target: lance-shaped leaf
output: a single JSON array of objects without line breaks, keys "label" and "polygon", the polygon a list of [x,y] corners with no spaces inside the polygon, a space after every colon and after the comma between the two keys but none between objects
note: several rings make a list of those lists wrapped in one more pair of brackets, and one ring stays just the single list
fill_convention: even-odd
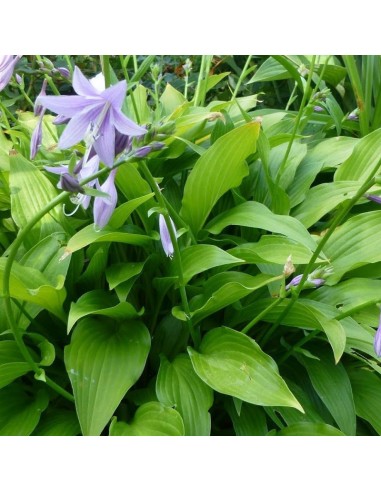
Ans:
[{"label": "lance-shaped leaf", "polygon": [[181,354],[173,362],[169,362],[165,357],[162,357],[156,384],[156,390],[157,396],[160,402],[167,406],[174,406],[182,417],[185,429],[185,435],[200,436],[210,435],[211,425],[211,419],[208,411],[213,403],[213,392],[209,386],[202,381],[194,371],[188,356]]},{"label": "lance-shaped leaf", "polygon": [[159,402],[148,402],[138,408],[131,422],[127,424],[121,421],[113,420],[110,427],[110,436],[184,436],[184,425],[181,415],[175,409],[165,406]]},{"label": "lance-shaped leaf", "polygon": [[93,291],[87,292],[80,297],[76,303],[72,303],[70,308],[67,331],[69,333],[76,322],[80,319],[91,314],[101,316],[106,316],[118,320],[135,319],[141,316],[129,302],[120,302],[113,296],[101,290]]},{"label": "lance-shaped leaf", "polygon": [[[203,293],[192,298],[190,304],[190,313],[195,323],[197,323],[211,314],[218,311],[244,297],[256,290],[280,278],[264,274],[253,276],[239,272],[223,272],[213,276],[204,284]],[[186,320],[186,315],[179,307],[173,307],[172,314],[180,320]]]},{"label": "lance-shaped leaf", "polygon": [[273,359],[263,351],[255,341],[246,335],[226,327],[210,330],[203,339],[198,352],[189,346],[188,350],[195,371],[202,380],[215,390],[221,393],[233,396],[249,403],[266,406],[290,406],[303,412],[303,408],[291,392],[279,373],[278,367]]},{"label": "lance-shaped leaf", "polygon": [[115,323],[86,318],[80,321],[73,335],[70,345],[65,348],[65,364],[73,388],[76,408],[83,435],[99,435],[107,424],[125,394],[139,378],[144,368],[150,347],[150,336],[147,328],[142,322],[133,320]]},{"label": "lance-shaped leaf", "polygon": [[236,225],[264,230],[283,235],[305,246],[313,251],[316,249],[316,243],[305,227],[295,218],[289,216],[273,214],[266,206],[258,202],[245,202],[229,210],[220,214],[207,225],[207,230],[213,234],[218,234],[225,228],[232,225]]},{"label": "lance-shaped leaf", "polygon": [[216,202],[227,191],[240,185],[244,177],[248,175],[248,168],[245,159],[255,151],[260,127],[259,122],[252,122],[233,130],[220,138],[199,158],[189,176],[185,186],[181,214],[195,234],[200,230]]}]

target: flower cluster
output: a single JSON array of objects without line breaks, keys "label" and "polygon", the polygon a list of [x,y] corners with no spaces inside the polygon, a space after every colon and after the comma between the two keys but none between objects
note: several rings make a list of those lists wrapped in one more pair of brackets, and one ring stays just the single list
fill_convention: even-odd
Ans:
[{"label": "flower cluster", "polygon": [[[68,149],[84,139],[86,146],[86,151],[84,157],[78,161],[73,171],[69,173],[69,166],[44,167],[49,171],[60,175],[59,187],[76,195],[71,200],[78,205],[73,214],[81,204],[87,210],[91,198],[80,185],[80,181],[88,178],[99,170],[100,161],[110,168],[114,166],[115,156],[123,152],[130,157],[142,158],[152,151],[159,150],[164,146],[158,141],[133,150],[132,145],[133,136],[140,138],[147,133],[147,129],[138,125],[123,114],[121,110],[126,94],[126,82],[122,81],[106,89],[103,74],[99,75],[90,80],[86,79],[78,67],[75,67],[73,78],[73,87],[77,95],[67,96],[46,96],[46,82],[43,86],[35,104],[35,112],[40,118],[32,136],[30,153],[31,159],[35,157],[42,140],[42,118],[47,108],[57,114],[55,124],[67,124],[58,142],[59,149]],[[117,194],[115,183],[116,169],[112,169],[102,185],[95,179],[86,184],[91,188],[96,188],[104,194],[95,197],[93,210],[95,227],[102,228],[107,224],[117,203]]]}]

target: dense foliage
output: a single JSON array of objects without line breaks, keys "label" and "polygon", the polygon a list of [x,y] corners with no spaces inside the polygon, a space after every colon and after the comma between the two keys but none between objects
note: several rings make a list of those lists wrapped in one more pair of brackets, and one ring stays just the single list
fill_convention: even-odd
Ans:
[{"label": "dense foliage", "polygon": [[381,58],[377,56],[182,56],[56,56],[0,57],[0,435],[377,435],[381,433],[381,335],[380,320],[381,286],[381,255],[376,244],[381,233],[381,174]]}]

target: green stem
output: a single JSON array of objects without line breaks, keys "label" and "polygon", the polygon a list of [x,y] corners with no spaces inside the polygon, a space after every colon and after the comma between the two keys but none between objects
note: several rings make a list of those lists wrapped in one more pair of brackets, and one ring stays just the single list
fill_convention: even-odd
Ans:
[{"label": "green stem", "polygon": [[[316,260],[336,228],[342,221],[356,202],[365,194],[367,190],[375,184],[375,178],[373,177],[362,185],[354,197],[349,201],[347,205],[343,207],[340,213],[336,216],[327,232],[320,241],[310,260],[305,269],[301,280],[294,292],[290,302],[281,314],[278,319],[271,328],[272,332],[278,327],[298,299],[309,274],[312,270]],[[381,161],[379,160],[372,173],[373,176],[380,165]]]},{"label": "green stem", "polygon": [[64,57],[66,61],[66,62],[69,70],[72,78],[73,75],[73,70],[74,72],[73,68],[70,58],[70,56],[66,55],[64,55]]},{"label": "green stem", "polygon": [[280,185],[279,184],[280,179],[283,174],[295,137],[298,130],[301,119],[303,115],[307,100],[309,96],[309,91],[311,84],[313,73],[315,61],[315,55],[312,57],[307,80],[306,85],[304,89],[303,96],[299,110],[296,118],[292,135],[287,147],[285,155],[281,164],[278,170],[275,182],[276,185]]},{"label": "green stem", "polygon": [[357,68],[355,56],[351,55],[344,55],[343,60],[348,73],[351,84],[352,85],[356,100],[359,111],[359,123],[360,127],[361,135],[364,136],[369,133],[369,117],[364,99],[364,94],[362,85],[359,73]]},{"label": "green stem", "polygon": [[102,71],[104,76],[105,82],[105,86],[106,88],[110,87],[111,83],[111,73],[109,59],[109,55],[102,55],[100,56]]},{"label": "green stem", "polygon": [[72,402],[76,401],[75,400],[72,394],[68,392],[63,388],[47,376],[45,374],[45,381],[48,386],[54,390],[59,394],[68,400]]},{"label": "green stem", "polygon": [[313,331],[303,338],[293,346],[281,357],[279,359],[277,362],[278,366],[285,362],[292,354],[295,350],[296,348],[300,348],[301,347],[320,333],[321,333],[321,330],[313,330]]},{"label": "green stem", "polygon": [[244,327],[241,331],[242,333],[247,334],[250,329],[258,322],[269,312],[274,308],[281,302],[283,301],[283,298],[278,298],[275,300],[260,313]]},{"label": "green stem", "polygon": [[138,110],[134,96],[134,94],[132,88],[130,88],[130,81],[127,70],[126,66],[128,62],[128,58],[126,63],[121,54],[119,58],[121,64],[124,77],[127,83],[128,92],[131,99],[132,105],[134,110],[137,123],[140,124],[140,119]]},{"label": "green stem", "polygon": [[151,187],[161,208],[162,208],[167,212],[164,216],[174,250],[174,256],[176,263],[179,282],[179,289],[183,307],[186,317],[189,330],[195,347],[197,348],[200,342],[200,335],[194,327],[192,321],[185,285],[181,255],[177,241],[176,234],[171,221],[169,212],[165,201],[160,189],[144,160],[140,161],[140,167],[148,183]]},{"label": "green stem", "polygon": [[249,65],[252,58],[252,55],[249,55],[246,61],[243,69],[237,82],[237,84],[233,93],[231,100],[235,99],[241,86],[243,81],[246,76],[246,73]]}]

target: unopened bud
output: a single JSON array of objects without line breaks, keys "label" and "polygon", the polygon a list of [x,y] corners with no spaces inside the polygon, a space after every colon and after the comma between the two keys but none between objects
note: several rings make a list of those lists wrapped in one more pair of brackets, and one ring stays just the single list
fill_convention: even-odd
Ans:
[{"label": "unopened bud", "polygon": [[69,192],[76,193],[84,193],[83,189],[79,184],[78,180],[69,174],[65,173],[61,175],[60,184],[61,189],[62,189]]},{"label": "unopened bud", "polygon": [[283,273],[285,276],[286,277],[287,277],[293,273],[295,272],[295,267],[292,261],[292,255],[289,255],[284,266]]},{"label": "unopened bud", "polygon": [[56,69],[60,74],[63,78],[70,79],[70,72],[67,68],[63,67],[57,67],[57,69]]},{"label": "unopened bud", "polygon": [[137,149],[136,149],[133,155],[134,157],[139,158],[143,158],[147,156],[152,150],[152,147],[149,145],[141,147]]}]

